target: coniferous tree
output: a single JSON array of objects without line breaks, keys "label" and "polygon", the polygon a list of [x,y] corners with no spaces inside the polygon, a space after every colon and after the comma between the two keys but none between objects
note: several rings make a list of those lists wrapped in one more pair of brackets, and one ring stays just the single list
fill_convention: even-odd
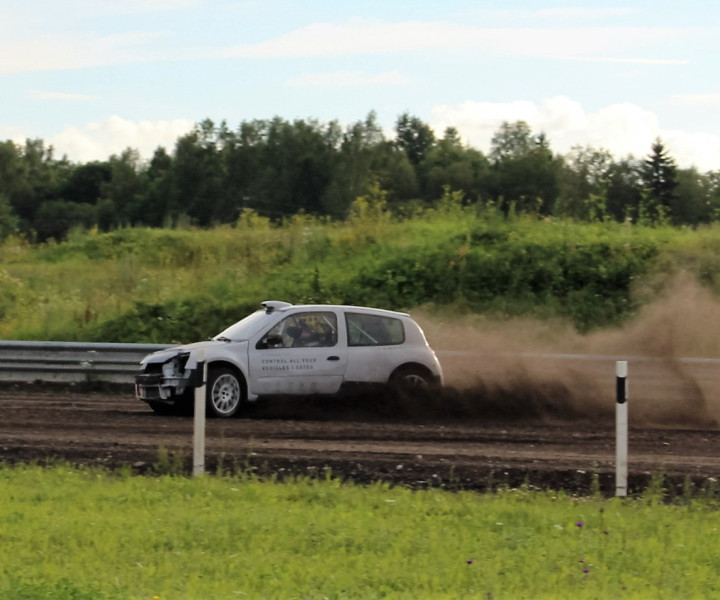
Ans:
[{"label": "coniferous tree", "polygon": [[661,140],[657,138],[651,147],[651,153],[643,162],[641,169],[641,175],[644,186],[644,191],[641,209],[644,217],[652,223],[667,221],[671,216],[671,209],[676,200],[676,194],[677,180],[676,176],[677,168],[675,161],[668,154]]}]

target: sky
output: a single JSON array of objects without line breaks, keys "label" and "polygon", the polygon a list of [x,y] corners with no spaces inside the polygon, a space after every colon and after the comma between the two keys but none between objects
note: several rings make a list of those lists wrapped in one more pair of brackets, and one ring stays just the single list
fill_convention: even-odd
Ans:
[{"label": "sky", "polygon": [[0,0],[0,140],[40,139],[73,162],[105,160],[130,146],[148,160],[159,145],[171,152],[177,139],[206,117],[235,130],[243,121],[274,118],[337,121],[344,126],[364,120],[372,110],[390,138],[398,117],[406,112],[431,126],[439,138],[450,125],[458,130],[464,143],[489,153],[492,137],[503,121],[525,120],[535,133],[545,132],[553,151],[564,154],[576,145],[608,150],[617,159],[647,156],[658,137],[681,168],[695,167],[701,172],[720,169],[720,3],[715,0],[588,0],[581,2],[546,0],[362,0]]}]

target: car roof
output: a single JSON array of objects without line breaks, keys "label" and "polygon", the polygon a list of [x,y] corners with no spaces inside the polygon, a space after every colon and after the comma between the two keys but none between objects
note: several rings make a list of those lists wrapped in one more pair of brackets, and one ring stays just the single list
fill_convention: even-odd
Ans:
[{"label": "car roof", "polygon": [[312,310],[335,309],[340,309],[349,312],[357,312],[371,314],[375,314],[398,317],[409,317],[408,313],[384,309],[351,305],[317,304],[299,304],[295,305],[287,302],[269,300],[261,303],[263,307],[268,313],[276,311],[284,312],[293,309],[307,309]]}]

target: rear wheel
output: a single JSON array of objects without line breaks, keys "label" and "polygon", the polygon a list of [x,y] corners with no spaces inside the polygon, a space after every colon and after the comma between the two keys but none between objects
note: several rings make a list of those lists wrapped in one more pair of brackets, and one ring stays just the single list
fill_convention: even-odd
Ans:
[{"label": "rear wheel", "polygon": [[239,376],[236,371],[228,367],[217,367],[211,369],[208,376],[206,398],[208,416],[227,418],[235,416],[239,411],[244,401],[244,393],[242,384]]},{"label": "rear wheel", "polygon": [[391,386],[402,391],[415,391],[426,390],[432,384],[432,379],[427,371],[418,367],[408,366],[399,369],[392,374],[390,381]]}]

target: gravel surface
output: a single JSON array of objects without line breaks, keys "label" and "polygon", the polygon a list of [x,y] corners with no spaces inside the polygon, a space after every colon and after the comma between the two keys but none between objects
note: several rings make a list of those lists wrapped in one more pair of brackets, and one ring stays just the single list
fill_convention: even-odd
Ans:
[{"label": "gravel surface", "polygon": [[[445,391],[426,398],[397,398],[380,395],[350,399],[273,399],[248,407],[241,419],[207,421],[207,471],[251,471],[262,476],[332,476],[364,484],[379,481],[410,487],[482,490],[505,484],[513,487],[525,484],[545,489],[563,489],[577,494],[589,491],[594,474],[605,494],[615,492],[615,439],[614,404],[603,410],[581,411],[572,409],[557,389],[558,402],[547,402],[552,390],[526,397],[477,388],[470,392]],[[184,416],[159,416],[133,397],[132,389],[120,387],[99,391],[72,387],[26,385],[5,387],[0,393],[0,405],[4,418],[0,426],[0,461],[7,463],[68,461],[77,464],[130,468],[139,473],[156,473],[174,463],[189,472],[192,460],[193,417]],[[645,490],[652,475],[663,475],[669,489],[681,490],[688,477],[697,486],[710,485],[720,474],[720,431],[712,421],[631,426],[629,438],[629,493]]]}]

